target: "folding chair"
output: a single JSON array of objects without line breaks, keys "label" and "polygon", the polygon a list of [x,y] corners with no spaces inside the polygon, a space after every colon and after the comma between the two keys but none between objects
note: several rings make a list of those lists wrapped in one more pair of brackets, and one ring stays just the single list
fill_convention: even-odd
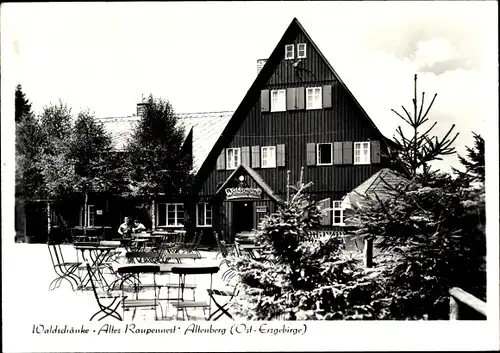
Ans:
[{"label": "folding chair", "polygon": [[[121,315],[117,311],[117,310],[124,299],[126,299],[126,296],[114,294],[106,290],[102,285],[102,281],[95,277],[95,274],[91,267],[89,263],[87,263],[86,266],[92,289],[97,303],[99,307],[99,311],[92,315],[89,321],[92,321],[98,314],[102,313],[104,315],[97,320],[99,321],[109,316],[121,321],[123,320]],[[111,302],[107,305],[103,303],[103,299],[111,299]]]},{"label": "folding chair", "polygon": [[[156,275],[160,270],[160,265],[150,264],[133,264],[129,265],[125,265],[118,267],[117,271],[120,275],[124,276],[124,280],[133,279],[133,292],[135,295],[135,299],[126,299],[122,301],[123,315],[125,315],[125,311],[133,310],[132,320],[134,320],[137,309],[145,309],[154,310],[155,314],[155,320],[158,320],[157,309],[159,305],[161,310],[162,309],[159,303],[156,290],[157,286],[156,281]],[[140,274],[152,274],[152,280],[153,298],[139,298],[139,292],[141,291],[140,280]],[[125,287],[121,284],[122,292],[122,296],[125,296],[124,291]],[[163,316],[163,310],[162,312],[162,318]]]},{"label": "folding chair", "polygon": [[234,253],[234,246],[227,245],[224,241],[220,239],[218,232],[214,231],[214,235],[218,249],[219,250],[215,257],[217,259],[220,255],[224,258]]},{"label": "folding chair", "polygon": [[203,309],[204,315],[206,316],[205,310],[209,309],[208,318],[211,314],[211,303],[212,299],[209,295],[209,302],[204,301],[186,300],[184,298],[184,291],[187,276],[206,275],[210,274],[210,283],[209,290],[212,290],[213,274],[219,271],[219,266],[201,266],[181,265],[179,266],[174,266],[171,270],[173,274],[177,274],[179,278],[178,296],[177,301],[172,302],[172,306],[177,310],[176,318],[179,319],[179,311],[182,311],[183,319],[190,316],[187,311],[187,309],[195,309],[199,308]]},{"label": "folding chair", "polygon": [[71,286],[73,291],[79,288],[81,284],[81,280],[79,276],[76,272],[82,264],[81,262],[65,262],[60,245],[60,244],[49,240],[47,244],[48,246],[49,252],[54,270],[57,276],[49,285],[49,290],[53,290],[60,287],[61,281],[66,280]]},{"label": "folding chair", "polygon": [[198,231],[197,233],[196,231],[192,241],[193,242],[185,243],[180,247],[178,251],[186,252],[187,253],[191,253],[193,252],[199,255],[200,255],[199,251],[197,250],[201,242],[203,231]]},{"label": "folding chair", "polygon": [[[216,306],[217,310],[212,313],[208,316],[207,320],[215,320],[219,319],[223,315],[225,315],[232,319],[232,315],[227,311],[227,307],[229,306],[230,302],[234,297],[237,293],[235,288],[231,288],[229,289],[207,289],[209,296]],[[217,302],[215,296],[219,296],[230,297],[225,304],[221,305]]]}]

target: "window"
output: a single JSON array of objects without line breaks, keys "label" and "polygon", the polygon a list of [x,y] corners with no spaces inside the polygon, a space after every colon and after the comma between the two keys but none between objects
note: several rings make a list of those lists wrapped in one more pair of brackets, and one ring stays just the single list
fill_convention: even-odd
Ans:
[{"label": "window", "polygon": [[208,203],[198,203],[197,206],[197,226],[200,227],[211,227],[212,225],[212,208],[210,204]]},{"label": "window", "polygon": [[274,146],[263,146],[265,147],[261,147],[261,168],[275,168],[276,166],[276,147]]},{"label": "window", "polygon": [[313,87],[311,88],[307,88],[307,103],[306,108],[309,109],[318,109],[322,108],[322,88],[320,87]]},{"label": "window", "polygon": [[317,165],[331,165],[333,162],[333,144],[329,143],[321,143],[317,145]]},{"label": "window", "polygon": [[292,44],[290,44],[285,46],[285,59],[294,59],[294,45]]},{"label": "window", "polygon": [[297,46],[297,58],[306,58],[306,43],[299,43]]},{"label": "window", "polygon": [[[87,205],[87,219],[86,226],[89,227],[93,227],[95,224],[95,209],[94,205]],[[80,210],[79,225],[81,226],[85,226],[85,222],[84,221],[85,217],[84,210],[84,205],[80,206]]]},{"label": "window", "polygon": [[285,111],[286,109],[286,90],[272,90],[271,93],[271,111],[274,112],[281,111]]},{"label": "window", "polygon": [[162,203],[158,204],[157,211],[157,226],[162,227],[162,226],[173,227],[179,227],[183,226],[184,222],[184,205],[180,203]]},{"label": "window", "polygon": [[240,148],[229,148],[227,149],[226,150],[226,160],[227,170],[231,170],[235,169],[239,166],[240,162]]},{"label": "window", "polygon": [[332,224],[335,225],[339,225],[343,226],[344,224],[344,210],[341,205],[341,201],[333,201],[333,211]]},{"label": "window", "polygon": [[355,142],[354,145],[354,164],[370,164],[370,142]]}]

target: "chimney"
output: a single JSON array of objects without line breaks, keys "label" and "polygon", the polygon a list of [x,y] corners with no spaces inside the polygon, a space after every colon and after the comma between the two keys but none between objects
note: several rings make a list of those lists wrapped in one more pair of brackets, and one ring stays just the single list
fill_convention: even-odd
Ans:
[{"label": "chimney", "polygon": [[142,115],[145,111],[147,104],[148,103],[137,103],[137,116],[142,116]]},{"label": "chimney", "polygon": [[259,74],[261,70],[267,61],[267,59],[258,59],[257,62],[257,74]]}]

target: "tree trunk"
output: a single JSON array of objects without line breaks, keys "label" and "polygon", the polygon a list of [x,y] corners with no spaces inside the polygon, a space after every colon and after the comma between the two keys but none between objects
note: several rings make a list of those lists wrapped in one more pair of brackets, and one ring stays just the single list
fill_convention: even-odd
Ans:
[{"label": "tree trunk", "polygon": [[51,230],[51,212],[50,201],[47,201],[47,209],[46,207],[47,213],[47,240],[50,240]]},{"label": "tree trunk", "polygon": [[88,235],[87,234],[87,229],[88,211],[88,194],[89,193],[85,192],[84,207],[84,221],[83,219],[84,225],[83,223],[84,231],[84,236]]},{"label": "tree trunk", "polygon": [[371,268],[373,265],[373,239],[369,238],[364,239],[364,266],[367,268]]},{"label": "tree trunk", "polygon": [[153,198],[151,202],[151,208],[152,226],[152,231],[154,231],[156,227],[156,213],[155,202],[155,198]]}]

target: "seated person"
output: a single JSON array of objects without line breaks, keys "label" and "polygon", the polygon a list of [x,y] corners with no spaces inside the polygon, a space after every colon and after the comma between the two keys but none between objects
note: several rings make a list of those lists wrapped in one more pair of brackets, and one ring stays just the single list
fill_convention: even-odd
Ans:
[{"label": "seated person", "polygon": [[130,236],[132,232],[132,226],[129,217],[125,217],[124,220],[124,222],[120,225],[118,229],[118,233],[123,237],[130,237]]},{"label": "seated person", "polygon": [[145,232],[146,231],[146,227],[141,223],[137,220],[134,220],[134,225],[132,229],[132,230],[134,233],[138,233]]}]

